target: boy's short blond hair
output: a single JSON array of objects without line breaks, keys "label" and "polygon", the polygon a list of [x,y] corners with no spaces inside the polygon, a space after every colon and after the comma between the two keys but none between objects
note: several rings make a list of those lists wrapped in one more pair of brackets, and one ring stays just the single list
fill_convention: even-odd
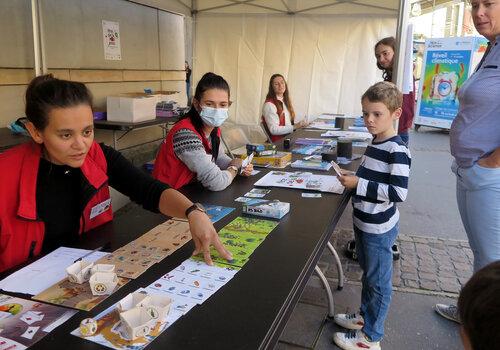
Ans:
[{"label": "boy's short blond hair", "polygon": [[362,95],[361,100],[366,99],[370,102],[381,102],[388,108],[391,113],[402,107],[403,98],[402,94],[396,86],[396,85],[390,82],[383,81],[375,84],[368,88],[368,90]]}]

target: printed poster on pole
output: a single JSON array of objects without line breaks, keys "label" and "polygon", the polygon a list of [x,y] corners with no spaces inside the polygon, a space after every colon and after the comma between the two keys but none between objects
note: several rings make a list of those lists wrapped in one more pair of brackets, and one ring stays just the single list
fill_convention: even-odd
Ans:
[{"label": "printed poster on pole", "polygon": [[416,127],[422,125],[449,129],[458,111],[459,104],[457,94],[461,87],[473,71],[479,56],[484,53],[482,45],[478,45],[480,38],[472,37],[460,37],[458,38],[443,38],[429,39],[425,40],[424,63],[418,95],[415,123]]}]

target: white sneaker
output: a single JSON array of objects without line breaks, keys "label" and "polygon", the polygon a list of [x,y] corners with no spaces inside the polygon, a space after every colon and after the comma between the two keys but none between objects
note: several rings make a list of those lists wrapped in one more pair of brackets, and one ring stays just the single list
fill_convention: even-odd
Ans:
[{"label": "white sneaker", "polygon": [[344,328],[352,330],[361,330],[364,325],[364,320],[362,316],[357,313],[354,313],[350,314],[338,314],[334,316],[334,320],[336,324]]},{"label": "white sneaker", "polygon": [[339,347],[344,350],[381,350],[380,342],[370,342],[361,331],[352,331],[345,333],[339,332],[333,333],[333,340],[335,344]]}]

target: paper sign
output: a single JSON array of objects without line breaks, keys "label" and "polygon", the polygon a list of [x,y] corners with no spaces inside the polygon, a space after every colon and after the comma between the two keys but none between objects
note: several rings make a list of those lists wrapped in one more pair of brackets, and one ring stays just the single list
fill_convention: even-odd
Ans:
[{"label": "paper sign", "polygon": [[121,53],[120,36],[119,23],[117,22],[108,21],[102,20],[103,37],[104,53],[105,60],[121,60]]}]

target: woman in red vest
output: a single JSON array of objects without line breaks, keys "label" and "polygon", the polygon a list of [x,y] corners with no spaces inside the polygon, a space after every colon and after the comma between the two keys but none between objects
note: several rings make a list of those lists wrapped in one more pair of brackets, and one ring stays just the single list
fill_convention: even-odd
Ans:
[{"label": "woman in red vest", "polygon": [[295,117],[295,113],[289,96],[289,92],[287,84],[284,78],[281,74],[273,74],[270,79],[268,91],[265,102],[263,107],[262,122],[273,142],[278,141],[286,135],[291,133],[295,130],[303,127],[307,125],[306,121],[294,122]]},{"label": "woman in red vest", "polygon": [[60,246],[70,245],[79,239],[79,235],[113,219],[109,186],[113,187],[147,209],[170,216],[188,219],[195,246],[195,253],[203,252],[207,262],[211,263],[209,248],[212,243],[224,258],[230,259],[230,253],[223,247],[213,226],[203,209],[175,190],[143,173],[112,148],[94,141],[94,133],[91,94],[83,83],[55,79],[51,74],[34,78],[26,90],[26,115],[28,119],[26,126],[33,140],[0,154],[0,244],[0,272],[16,266],[43,252],[48,252]]},{"label": "woman in red vest", "polygon": [[[377,62],[377,67],[383,71],[383,80],[392,82],[392,73],[394,61],[395,48],[396,42],[394,37],[386,37],[377,42],[374,49]],[[412,91],[403,95],[402,115],[399,119],[398,130],[398,134],[408,146],[409,140],[409,130],[412,126],[415,112],[415,85]]]},{"label": "woman in red vest", "polygon": [[[176,189],[197,180],[205,187],[213,191],[219,191],[226,188],[240,172],[242,159],[232,159],[224,153],[223,149],[220,145],[220,127],[228,117],[228,109],[230,105],[230,92],[228,83],[219,75],[209,72],[202,77],[196,88],[190,111],[170,130],[161,146],[154,165],[153,176],[157,179]],[[250,164],[242,170],[241,174],[249,177],[254,167]]]}]

